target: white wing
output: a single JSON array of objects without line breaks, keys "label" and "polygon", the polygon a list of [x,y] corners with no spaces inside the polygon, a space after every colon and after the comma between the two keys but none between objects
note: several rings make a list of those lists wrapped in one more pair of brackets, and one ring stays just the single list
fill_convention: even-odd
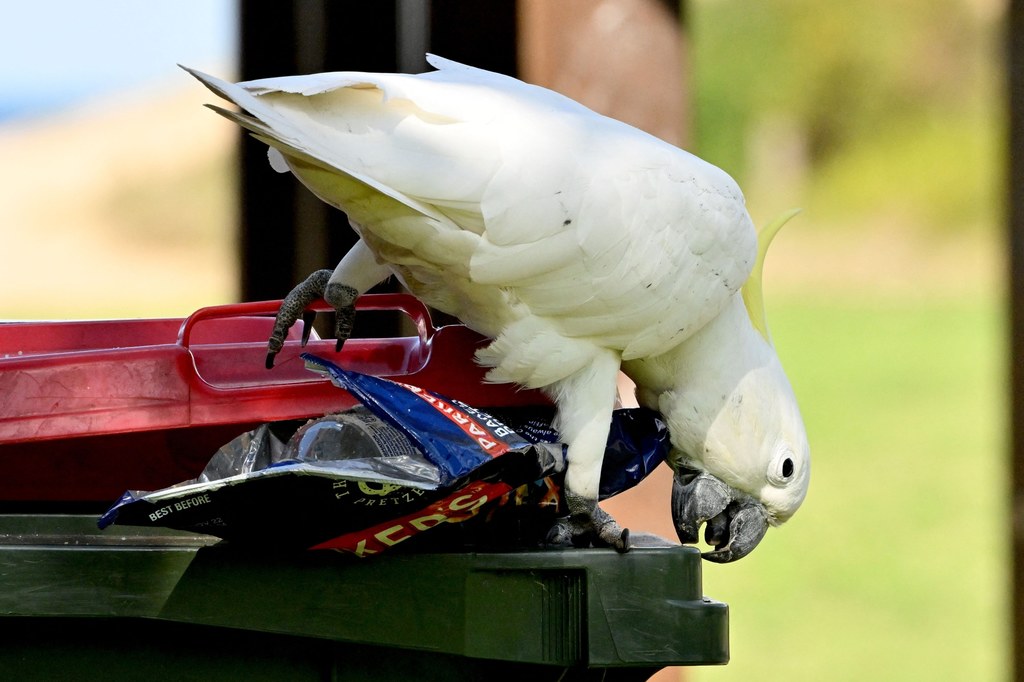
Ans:
[{"label": "white wing", "polygon": [[488,72],[431,56],[437,71],[421,75],[338,73],[268,79],[233,85],[196,73],[208,85],[252,115],[226,113],[283,154],[291,170],[320,197],[347,212],[366,243],[419,295],[488,334],[499,335],[512,323],[527,317],[540,318],[556,336],[581,339],[621,351],[626,359],[658,354],[677,344],[717,314],[748,277],[756,252],[756,236],[737,186],[724,172],[681,150],[619,122],[603,117],[556,93]]}]

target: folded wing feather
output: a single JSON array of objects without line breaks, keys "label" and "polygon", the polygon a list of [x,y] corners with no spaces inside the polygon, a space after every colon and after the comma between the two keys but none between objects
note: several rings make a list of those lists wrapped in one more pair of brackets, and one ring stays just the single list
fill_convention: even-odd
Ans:
[{"label": "folded wing feather", "polygon": [[737,186],[725,173],[693,156],[626,125],[598,115],[559,95],[512,79],[433,57],[437,71],[420,75],[341,73],[259,80],[233,85],[196,73],[212,89],[249,113],[222,111],[283,154],[292,171],[320,197],[346,211],[365,241],[416,293],[488,334],[497,335],[517,320],[537,317],[556,336],[576,338],[621,351],[626,359],[665,352],[713,317],[746,280],[756,255],[756,238]]}]

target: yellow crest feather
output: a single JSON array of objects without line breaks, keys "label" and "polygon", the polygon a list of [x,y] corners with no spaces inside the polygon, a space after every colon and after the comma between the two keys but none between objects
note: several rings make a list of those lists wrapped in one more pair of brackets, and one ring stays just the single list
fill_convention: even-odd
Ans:
[{"label": "yellow crest feather", "polygon": [[768,343],[772,343],[766,320],[766,316],[763,296],[762,279],[764,260],[769,245],[782,226],[802,210],[798,208],[787,211],[776,218],[758,232],[758,246],[756,258],[750,276],[741,289],[741,294],[752,324],[758,330]]}]

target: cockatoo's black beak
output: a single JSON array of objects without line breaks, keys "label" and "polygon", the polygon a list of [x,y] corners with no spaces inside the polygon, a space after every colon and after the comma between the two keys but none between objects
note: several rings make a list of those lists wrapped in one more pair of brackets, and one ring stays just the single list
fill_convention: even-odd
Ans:
[{"label": "cockatoo's black beak", "polygon": [[705,559],[719,563],[728,563],[744,557],[755,548],[767,531],[768,525],[767,515],[762,504],[748,495],[738,492],[710,474],[680,467],[674,474],[672,497],[672,514],[678,537],[685,544],[697,543],[700,526],[706,523],[705,542],[715,546],[714,550],[702,553]]}]

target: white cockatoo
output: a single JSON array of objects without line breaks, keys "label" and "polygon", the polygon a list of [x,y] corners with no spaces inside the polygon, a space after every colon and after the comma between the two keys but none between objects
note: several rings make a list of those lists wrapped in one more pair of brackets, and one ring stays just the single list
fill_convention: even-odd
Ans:
[{"label": "white cockatoo", "polygon": [[494,341],[477,354],[490,379],[544,390],[557,405],[557,426],[568,446],[565,494],[570,514],[552,530],[552,541],[606,544],[625,552],[629,534],[597,506],[600,473],[621,368],[636,384],[639,403],[659,411],[669,426],[675,475],[672,508],[681,540],[694,543],[705,521],[710,560],[732,561],[752,551],[769,526],[785,522],[801,504],[809,481],[809,448],[796,400],[767,334],[760,308],[759,274],[740,292],[759,259],[758,238],[736,183],[717,167],[632,127],[596,113],[556,92],[430,55],[434,71],[418,75],[341,72],[266,79],[233,84],[189,70],[217,94],[236,104],[242,112],[211,107],[267,143],[273,169],[291,172],[323,201],[344,211],[360,238],[335,269],[315,272],[284,299],[269,346],[269,368],[290,326],[322,295],[337,311],[339,343],[348,335],[355,297],[392,275],[427,304],[455,316]]}]

